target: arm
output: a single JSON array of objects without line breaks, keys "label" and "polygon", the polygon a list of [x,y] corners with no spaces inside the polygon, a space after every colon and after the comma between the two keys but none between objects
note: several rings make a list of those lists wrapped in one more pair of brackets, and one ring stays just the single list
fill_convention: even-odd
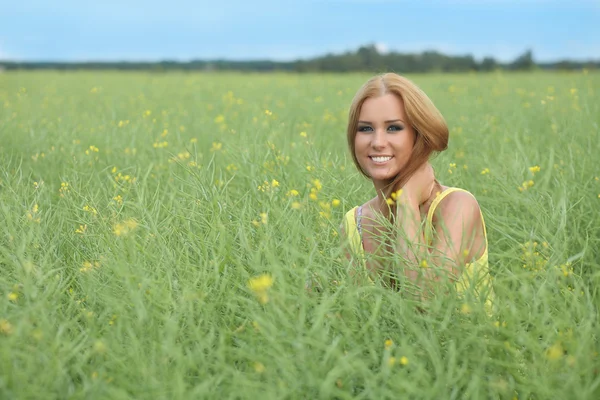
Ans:
[{"label": "arm", "polygon": [[452,280],[456,281],[462,272],[463,268],[470,259],[479,257],[485,249],[485,239],[483,223],[479,206],[476,200],[471,194],[463,192],[454,192],[445,199],[446,205],[440,208],[434,236],[433,246],[430,251],[432,263],[443,268],[448,271]]},{"label": "arm", "polygon": [[423,233],[420,228],[421,224],[421,220],[418,201],[417,201],[405,191],[404,191],[396,203],[396,211],[397,223],[399,230],[398,240],[396,242],[396,251],[403,259],[405,265],[404,272],[405,277],[412,283],[417,283],[418,279],[418,269],[414,267],[418,266],[423,257],[426,244]]},{"label": "arm", "polygon": [[[421,220],[417,201],[408,193],[397,206],[398,216],[398,225],[401,235],[397,238],[396,251],[405,259],[404,272],[407,281],[417,286],[421,297],[426,297],[425,293],[440,285],[440,281],[448,279],[453,282],[458,279],[468,255],[480,254],[482,246],[474,247],[477,228],[483,229],[478,204],[474,197],[467,193],[461,192],[455,192],[444,199],[444,207],[439,207],[440,212],[437,216],[437,221],[433,244],[428,247],[421,229]],[[485,241],[480,240],[479,244],[485,246]]]}]

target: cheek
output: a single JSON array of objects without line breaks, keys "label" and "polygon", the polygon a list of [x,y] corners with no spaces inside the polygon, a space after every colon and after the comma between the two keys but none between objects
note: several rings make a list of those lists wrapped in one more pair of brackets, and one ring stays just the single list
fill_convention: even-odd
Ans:
[{"label": "cheek", "polygon": [[366,144],[365,138],[357,135],[355,138],[354,143],[354,145],[356,153],[363,152],[365,148]]},{"label": "cheek", "polygon": [[404,151],[409,152],[413,150],[415,143],[415,135],[408,132],[402,138],[400,144]]}]

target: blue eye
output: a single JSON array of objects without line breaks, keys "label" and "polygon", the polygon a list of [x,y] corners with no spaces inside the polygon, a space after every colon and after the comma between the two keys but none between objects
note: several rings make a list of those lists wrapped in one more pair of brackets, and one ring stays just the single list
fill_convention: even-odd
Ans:
[{"label": "blue eye", "polygon": [[367,132],[373,129],[369,126],[359,126],[358,129],[359,132]]},{"label": "blue eye", "polygon": [[395,131],[399,131],[403,130],[403,127],[398,125],[392,125],[387,129],[390,130]]}]

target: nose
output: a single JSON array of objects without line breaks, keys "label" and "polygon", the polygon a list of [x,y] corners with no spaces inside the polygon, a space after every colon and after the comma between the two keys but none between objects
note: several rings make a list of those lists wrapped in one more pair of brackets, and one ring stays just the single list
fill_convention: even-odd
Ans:
[{"label": "nose", "polygon": [[385,132],[385,131],[379,130],[375,130],[375,131],[373,135],[371,144],[374,149],[380,149],[384,148],[387,143],[387,138]]}]

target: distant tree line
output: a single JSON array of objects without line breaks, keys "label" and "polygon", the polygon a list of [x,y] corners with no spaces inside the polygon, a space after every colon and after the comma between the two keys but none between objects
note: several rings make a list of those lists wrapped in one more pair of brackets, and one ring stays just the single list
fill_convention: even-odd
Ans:
[{"label": "distant tree line", "polygon": [[538,69],[553,70],[600,69],[600,60],[580,62],[566,60],[549,63],[535,63],[532,51],[528,50],[511,62],[502,63],[489,56],[478,62],[471,55],[459,56],[450,56],[434,51],[426,51],[419,54],[407,54],[395,52],[382,53],[373,45],[367,45],[342,54],[330,54],[310,59],[285,62],[269,61],[196,60],[185,62],[171,61],[147,62],[24,62],[0,61],[0,70],[38,70],[42,69],[61,70],[114,70],[183,71],[243,71],[272,72],[276,71],[305,73],[310,72],[375,72],[392,71],[404,73],[487,71],[502,70],[525,71]]}]

